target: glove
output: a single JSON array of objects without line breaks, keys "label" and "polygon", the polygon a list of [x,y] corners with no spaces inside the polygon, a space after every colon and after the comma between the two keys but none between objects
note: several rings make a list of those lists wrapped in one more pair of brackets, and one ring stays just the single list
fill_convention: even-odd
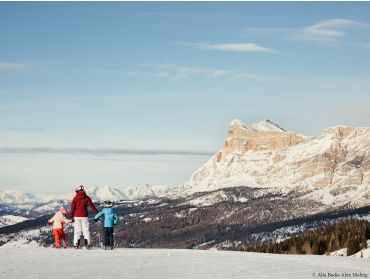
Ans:
[{"label": "glove", "polygon": [[99,220],[94,218],[93,221],[95,222],[99,222],[97,221]]},{"label": "glove", "polygon": [[73,217],[70,221],[72,222],[70,223],[74,223],[75,221],[75,219]]},{"label": "glove", "polygon": [[53,223],[49,221],[47,222],[49,226]]}]

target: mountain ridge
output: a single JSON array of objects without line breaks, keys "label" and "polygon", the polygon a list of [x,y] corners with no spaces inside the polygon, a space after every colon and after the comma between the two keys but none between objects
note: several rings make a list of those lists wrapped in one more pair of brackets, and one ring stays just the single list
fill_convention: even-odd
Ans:
[{"label": "mountain ridge", "polygon": [[[110,200],[115,202],[123,200],[136,200],[153,198],[162,196],[171,189],[171,187],[162,185],[145,185],[131,186],[119,188],[115,188],[105,185],[107,186],[87,188],[86,192],[93,200],[98,201]],[[39,203],[48,203],[60,200],[65,201],[71,201],[74,196],[74,192],[63,194],[48,195],[36,194],[25,192],[19,190],[9,189],[10,190],[0,191],[0,203],[7,204],[16,204]]]},{"label": "mountain ridge", "polygon": [[325,129],[317,136],[309,137],[304,137],[293,132],[282,130],[256,130],[238,120],[233,120],[229,126],[229,134],[225,141],[223,148],[201,167],[193,173],[189,181],[182,186],[179,191],[182,195],[231,187],[245,186],[260,188],[276,188],[285,193],[295,189],[300,190],[304,189],[312,194],[311,198],[325,202],[326,204],[335,203],[336,196],[343,194],[350,194],[346,200],[343,195],[340,199],[340,204],[353,203],[352,198],[359,197],[358,205],[364,205],[370,201],[370,161],[369,157],[370,143],[370,128],[362,127],[337,126]]}]

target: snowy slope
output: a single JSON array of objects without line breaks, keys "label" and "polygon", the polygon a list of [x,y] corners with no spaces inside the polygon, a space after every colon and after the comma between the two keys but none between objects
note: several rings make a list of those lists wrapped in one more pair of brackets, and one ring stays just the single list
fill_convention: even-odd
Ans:
[{"label": "snowy slope", "polygon": [[341,249],[340,249],[330,253],[329,255],[332,256],[347,256],[347,248],[343,248]]},{"label": "snowy slope", "polygon": [[364,274],[370,275],[370,259],[332,257],[305,255],[280,255],[209,250],[180,250],[158,249],[117,249],[112,251],[96,250],[77,250],[72,249],[62,250],[47,248],[0,248],[0,254],[8,256],[0,262],[0,272],[1,278],[312,278],[315,273],[347,273],[356,278],[364,278]]},{"label": "snowy slope", "polygon": [[285,130],[275,123],[270,120],[267,119],[267,120],[256,123],[253,123],[249,125],[246,124],[240,120],[236,119],[234,119],[234,120],[230,122],[229,126],[241,126],[245,129],[250,129],[262,131],[277,131],[281,132],[285,131]]},{"label": "snowy slope", "polygon": [[11,225],[28,220],[28,218],[20,216],[10,215],[2,215],[4,216],[0,216],[0,228],[2,227]]},{"label": "snowy slope", "polygon": [[370,258],[370,240],[367,240],[367,248],[362,250],[362,253],[361,251],[356,253],[357,254],[355,254],[350,257],[357,257],[361,258],[361,254],[362,256],[362,258]]},{"label": "snowy slope", "polygon": [[261,131],[277,131],[281,132],[286,131],[277,124],[269,120],[265,120],[267,121],[263,121],[256,123],[254,123],[250,125],[250,128]]}]

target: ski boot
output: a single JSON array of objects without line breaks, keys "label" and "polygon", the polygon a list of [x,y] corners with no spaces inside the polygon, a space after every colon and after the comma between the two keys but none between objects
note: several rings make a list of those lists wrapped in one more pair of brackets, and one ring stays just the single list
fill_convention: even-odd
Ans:
[{"label": "ski boot", "polygon": [[84,239],[84,246],[85,244],[84,248],[86,249],[89,249],[90,247],[89,248],[88,240],[86,239]]},{"label": "ski boot", "polygon": [[79,249],[80,247],[80,240],[78,240],[77,244],[74,245],[74,247],[75,249]]}]

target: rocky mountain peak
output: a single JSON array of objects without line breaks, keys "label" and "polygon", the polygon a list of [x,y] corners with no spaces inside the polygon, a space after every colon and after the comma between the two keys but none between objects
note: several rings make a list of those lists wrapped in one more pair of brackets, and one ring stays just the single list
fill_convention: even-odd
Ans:
[{"label": "rocky mountain peak", "polygon": [[229,123],[228,137],[221,152],[216,157],[217,161],[230,154],[237,152],[243,153],[252,150],[280,150],[285,149],[290,146],[296,145],[304,141],[303,137],[293,132],[287,132],[278,125],[270,120],[263,121],[249,125],[249,126],[237,119],[236,119]]},{"label": "rocky mountain peak", "polygon": [[247,125],[237,119],[230,123],[229,130],[229,136],[226,140],[221,150],[193,174],[189,182],[185,184],[187,190],[192,193],[226,188],[243,186],[263,188],[280,188],[285,191],[297,188],[302,188],[310,194],[314,200],[324,201],[325,204],[338,204],[353,203],[348,198],[357,197],[356,203],[366,203],[370,198],[370,128],[364,127],[353,127],[339,126],[323,130],[320,134],[307,138],[292,132],[287,132],[274,122],[268,120],[255,124]]},{"label": "rocky mountain peak", "polygon": [[283,128],[276,123],[267,118],[266,120],[257,123],[253,123],[250,125],[245,124],[245,123],[238,119],[233,119],[229,124],[229,135],[231,136],[236,132],[241,130],[242,131],[246,130],[265,131],[273,131],[286,132]]}]

